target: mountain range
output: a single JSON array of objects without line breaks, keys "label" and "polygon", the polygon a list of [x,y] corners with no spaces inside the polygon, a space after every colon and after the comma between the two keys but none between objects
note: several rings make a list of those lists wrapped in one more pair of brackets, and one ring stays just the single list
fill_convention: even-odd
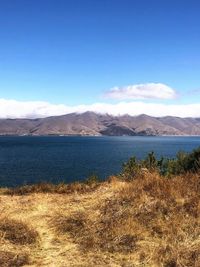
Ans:
[{"label": "mountain range", "polygon": [[87,112],[83,113],[73,113],[65,115],[34,119],[0,119],[0,135],[93,135],[98,136],[102,135],[113,136],[120,136],[125,135],[129,136],[142,135],[146,136],[167,135],[200,135],[200,118],[183,118],[170,116],[162,117],[152,117],[144,114],[136,116],[125,115],[121,116],[114,116],[107,114],[99,114],[92,112]]}]

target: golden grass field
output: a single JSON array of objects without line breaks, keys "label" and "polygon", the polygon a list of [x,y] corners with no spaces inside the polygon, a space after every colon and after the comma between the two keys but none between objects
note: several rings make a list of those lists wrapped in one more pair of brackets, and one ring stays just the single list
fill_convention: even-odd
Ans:
[{"label": "golden grass field", "polygon": [[155,174],[146,173],[130,182],[113,177],[104,183],[87,185],[83,184],[65,185],[37,185],[14,190],[1,189],[0,198],[0,267],[36,266],[69,267],[73,266],[80,267],[100,266],[127,267],[144,266],[155,267],[200,267],[200,176],[196,174],[190,174],[167,179]]}]

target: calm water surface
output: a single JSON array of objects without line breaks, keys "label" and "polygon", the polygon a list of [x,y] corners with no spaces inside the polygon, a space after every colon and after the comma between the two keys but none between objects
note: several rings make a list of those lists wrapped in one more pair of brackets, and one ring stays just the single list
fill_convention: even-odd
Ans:
[{"label": "calm water surface", "polygon": [[90,175],[95,174],[99,175],[102,179],[109,175],[118,173],[121,169],[122,163],[128,160],[128,158],[134,155],[141,159],[149,152],[153,150],[159,156],[174,157],[179,150],[190,151],[200,145],[200,137],[31,137],[27,136],[23,137],[6,137],[2,136],[0,139],[0,186],[13,186],[34,183],[44,181],[58,182],[63,181],[70,182],[84,179]]}]

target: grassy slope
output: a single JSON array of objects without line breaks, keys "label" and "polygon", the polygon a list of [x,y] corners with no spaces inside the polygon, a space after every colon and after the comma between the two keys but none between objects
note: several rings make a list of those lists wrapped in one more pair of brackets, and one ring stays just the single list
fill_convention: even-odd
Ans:
[{"label": "grassy slope", "polygon": [[120,266],[124,267],[139,266],[172,267],[177,266],[200,267],[200,175],[189,175],[166,179],[160,177],[156,174],[147,173],[131,182],[124,182],[114,178],[109,182],[102,183],[100,186],[88,187],[83,190],[83,186],[77,185],[66,190],[49,186],[47,190],[43,187],[36,190],[36,187],[32,188],[27,196],[22,194],[28,190],[15,191],[13,195],[5,194],[5,189],[0,196],[0,266],[54,266],[58,267],[83,266]]}]

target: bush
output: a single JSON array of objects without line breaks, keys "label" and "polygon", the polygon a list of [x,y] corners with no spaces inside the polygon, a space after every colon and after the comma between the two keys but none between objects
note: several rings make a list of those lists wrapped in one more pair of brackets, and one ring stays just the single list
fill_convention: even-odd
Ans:
[{"label": "bush", "polygon": [[142,170],[146,170],[149,172],[157,172],[162,175],[167,176],[183,174],[190,172],[191,173],[196,173],[200,171],[200,147],[189,153],[183,152],[181,151],[177,153],[176,158],[172,159],[165,158],[161,157],[160,159],[157,159],[154,152],[150,152],[146,157],[144,160],[137,160],[134,156],[130,158],[127,162],[122,165],[122,168],[121,177],[129,180],[135,177],[139,174],[141,174]]},{"label": "bush", "polygon": [[123,169],[121,175],[124,178],[129,180],[130,179],[138,174],[141,170],[141,165],[139,161],[137,161],[136,157],[132,157],[127,161],[129,162],[123,163],[122,167]]},{"label": "bush", "polygon": [[24,223],[20,221],[17,221],[12,219],[2,218],[4,219],[0,219],[0,233],[3,237],[4,239],[8,240],[12,243],[14,244],[27,245],[36,243],[38,237],[38,233],[33,229]]}]

